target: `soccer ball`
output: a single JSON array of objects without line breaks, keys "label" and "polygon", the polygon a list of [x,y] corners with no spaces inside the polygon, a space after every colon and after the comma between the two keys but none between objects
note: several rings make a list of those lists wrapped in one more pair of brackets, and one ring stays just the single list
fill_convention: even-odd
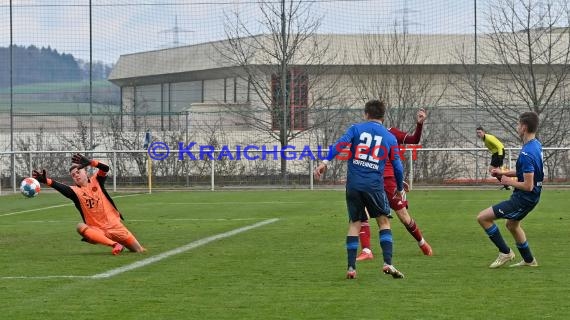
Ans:
[{"label": "soccer ball", "polygon": [[41,189],[40,184],[37,180],[33,178],[27,177],[21,182],[20,189],[21,192],[25,197],[30,198],[34,197],[38,195]]}]

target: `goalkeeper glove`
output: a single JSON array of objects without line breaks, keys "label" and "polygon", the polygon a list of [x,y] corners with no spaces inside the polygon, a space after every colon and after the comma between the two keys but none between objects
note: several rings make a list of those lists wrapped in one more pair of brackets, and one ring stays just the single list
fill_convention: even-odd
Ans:
[{"label": "goalkeeper glove", "polygon": [[47,184],[47,174],[45,169],[41,171],[43,172],[36,171],[38,170],[33,170],[32,175],[32,177],[41,183],[46,184]]},{"label": "goalkeeper glove", "polygon": [[78,153],[72,156],[72,163],[77,164],[79,169],[85,168],[91,164],[91,159],[88,158]]}]

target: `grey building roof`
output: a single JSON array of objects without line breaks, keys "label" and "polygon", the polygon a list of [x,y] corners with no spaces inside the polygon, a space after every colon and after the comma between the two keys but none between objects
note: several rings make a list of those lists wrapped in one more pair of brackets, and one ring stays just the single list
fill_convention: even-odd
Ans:
[{"label": "grey building roof", "polygon": [[[417,56],[403,64],[386,58],[380,54],[368,55],[370,47],[387,48],[394,44],[394,36],[390,34],[318,34],[310,37],[298,51],[299,58],[312,49],[315,44],[330,46],[324,56],[319,59],[321,64],[336,67],[350,66],[354,72],[368,72],[392,67],[395,71],[418,72],[423,68],[428,72],[456,71],[461,72],[462,60],[467,64],[474,63],[475,38],[473,34],[409,34],[405,36],[412,50],[417,50]],[[109,77],[110,81],[120,86],[142,84],[222,78],[228,75],[230,71],[240,69],[225,60],[219,50],[229,41],[223,40],[174,48],[121,55]],[[490,41],[491,35],[478,35],[479,64],[492,65],[488,61],[499,61],[495,54]],[[261,50],[256,50],[250,64],[265,65],[275,64],[274,59]],[[257,35],[243,40],[255,43],[253,47],[259,46],[272,47],[270,35]],[[568,50],[566,37],[557,47],[561,53]],[[293,61],[293,64],[308,65],[303,61]],[[568,28],[553,31],[559,33],[568,32]],[[398,41],[402,41],[404,35],[400,35]],[[377,53],[383,49],[375,49]]]},{"label": "grey building roof", "polygon": [[[169,81],[184,80],[215,78],[218,73],[227,74],[227,69],[235,67],[230,64],[222,56],[217,48],[221,48],[227,40],[172,48],[122,55],[111,72],[109,80],[119,85],[125,85],[143,83],[156,83],[168,79]],[[388,46],[391,40],[389,35],[346,34],[348,35],[326,34],[312,36],[311,42],[306,42],[308,47],[315,42],[329,45],[328,57],[323,57],[320,61],[325,61],[330,65],[365,65],[375,64],[379,62],[369,61],[365,58],[365,46],[361,44],[365,42]],[[409,41],[416,45],[420,56],[415,63],[425,65],[439,65],[458,64],[457,49],[465,50],[467,60],[471,58],[474,44],[472,35],[407,35]],[[263,57],[261,52],[256,54],[252,60],[252,64],[270,64],[271,58]],[[266,35],[259,35],[253,39],[262,45],[263,41],[270,41]],[[301,52],[308,48],[300,48]]]}]

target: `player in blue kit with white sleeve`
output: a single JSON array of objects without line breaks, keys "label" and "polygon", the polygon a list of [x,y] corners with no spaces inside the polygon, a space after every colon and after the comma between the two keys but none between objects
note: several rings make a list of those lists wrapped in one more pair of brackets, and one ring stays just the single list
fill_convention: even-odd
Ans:
[{"label": "player in blue kit with white sleeve", "polygon": [[[523,258],[521,262],[511,265],[511,267],[529,266],[535,268],[538,264],[531,251],[524,231],[521,227],[521,222],[535,207],[539,203],[544,175],[542,145],[536,138],[539,121],[538,115],[533,112],[526,112],[520,115],[517,127],[517,131],[523,142],[523,146],[516,163],[516,169],[505,173],[498,169],[493,169],[492,173],[502,175],[500,184],[513,186],[514,190],[510,199],[495,205],[480,212],[477,219],[491,240],[499,250],[499,257],[488,267],[497,268],[514,259],[515,254],[505,242],[494,220],[499,219],[506,219],[506,226],[515,239],[517,248]],[[517,177],[516,181],[510,177]]]},{"label": "player in blue kit with white sleeve", "polygon": [[315,170],[314,175],[319,180],[326,171],[328,162],[336,158],[347,160],[346,201],[349,218],[349,224],[346,242],[348,266],[347,271],[347,279],[356,279],[356,259],[359,242],[359,233],[362,221],[368,220],[366,212],[377,221],[380,230],[379,235],[384,261],[383,272],[391,275],[395,278],[404,278],[403,274],[392,265],[392,235],[390,227],[390,220],[391,214],[387,197],[384,190],[383,172],[386,161],[392,161],[397,187],[397,196],[401,198],[403,191],[403,168],[401,163],[396,139],[382,124],[386,111],[386,106],[383,101],[372,100],[365,103],[364,114],[367,121],[351,126],[346,132],[333,146],[327,157]]}]

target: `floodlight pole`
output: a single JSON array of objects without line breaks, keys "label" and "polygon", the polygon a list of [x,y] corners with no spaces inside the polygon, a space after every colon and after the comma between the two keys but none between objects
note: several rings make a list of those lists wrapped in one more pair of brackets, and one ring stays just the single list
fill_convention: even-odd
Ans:
[{"label": "floodlight pole", "polygon": [[[474,67],[475,73],[474,71],[475,79],[474,101],[475,111],[475,122],[476,126],[479,126],[478,108],[479,82],[478,77],[479,79],[478,57],[477,53],[478,49],[477,32],[477,0],[474,0]],[[476,161],[475,176],[475,181],[477,181],[479,174],[479,158],[477,153],[474,161]],[[477,147],[479,140],[477,137],[476,142]]]},{"label": "floodlight pole", "polygon": [[[287,43],[286,27],[285,0],[281,0],[281,31],[282,45],[281,68],[281,77],[280,81],[281,93],[281,103],[282,107],[283,119],[281,133],[281,149],[287,144],[288,133],[287,132],[287,116],[288,106],[287,104],[288,88],[286,87],[287,83],[287,57],[286,59],[288,42]],[[288,184],[287,178],[286,161],[283,159],[281,159],[282,173],[283,177],[283,184],[286,185]]]},{"label": "floodlight pole", "polygon": [[94,150],[93,134],[94,136],[93,129],[93,83],[92,79],[93,67],[93,55],[92,32],[92,0],[89,0],[89,59],[89,115],[90,137],[90,148]]},{"label": "floodlight pole", "polygon": [[14,116],[13,93],[13,11],[12,0],[10,0],[9,10],[10,20],[10,65],[9,69],[10,75],[9,74],[10,80],[10,151],[12,152],[11,157],[11,163],[13,192],[16,193],[16,177],[15,164],[14,141]]}]

